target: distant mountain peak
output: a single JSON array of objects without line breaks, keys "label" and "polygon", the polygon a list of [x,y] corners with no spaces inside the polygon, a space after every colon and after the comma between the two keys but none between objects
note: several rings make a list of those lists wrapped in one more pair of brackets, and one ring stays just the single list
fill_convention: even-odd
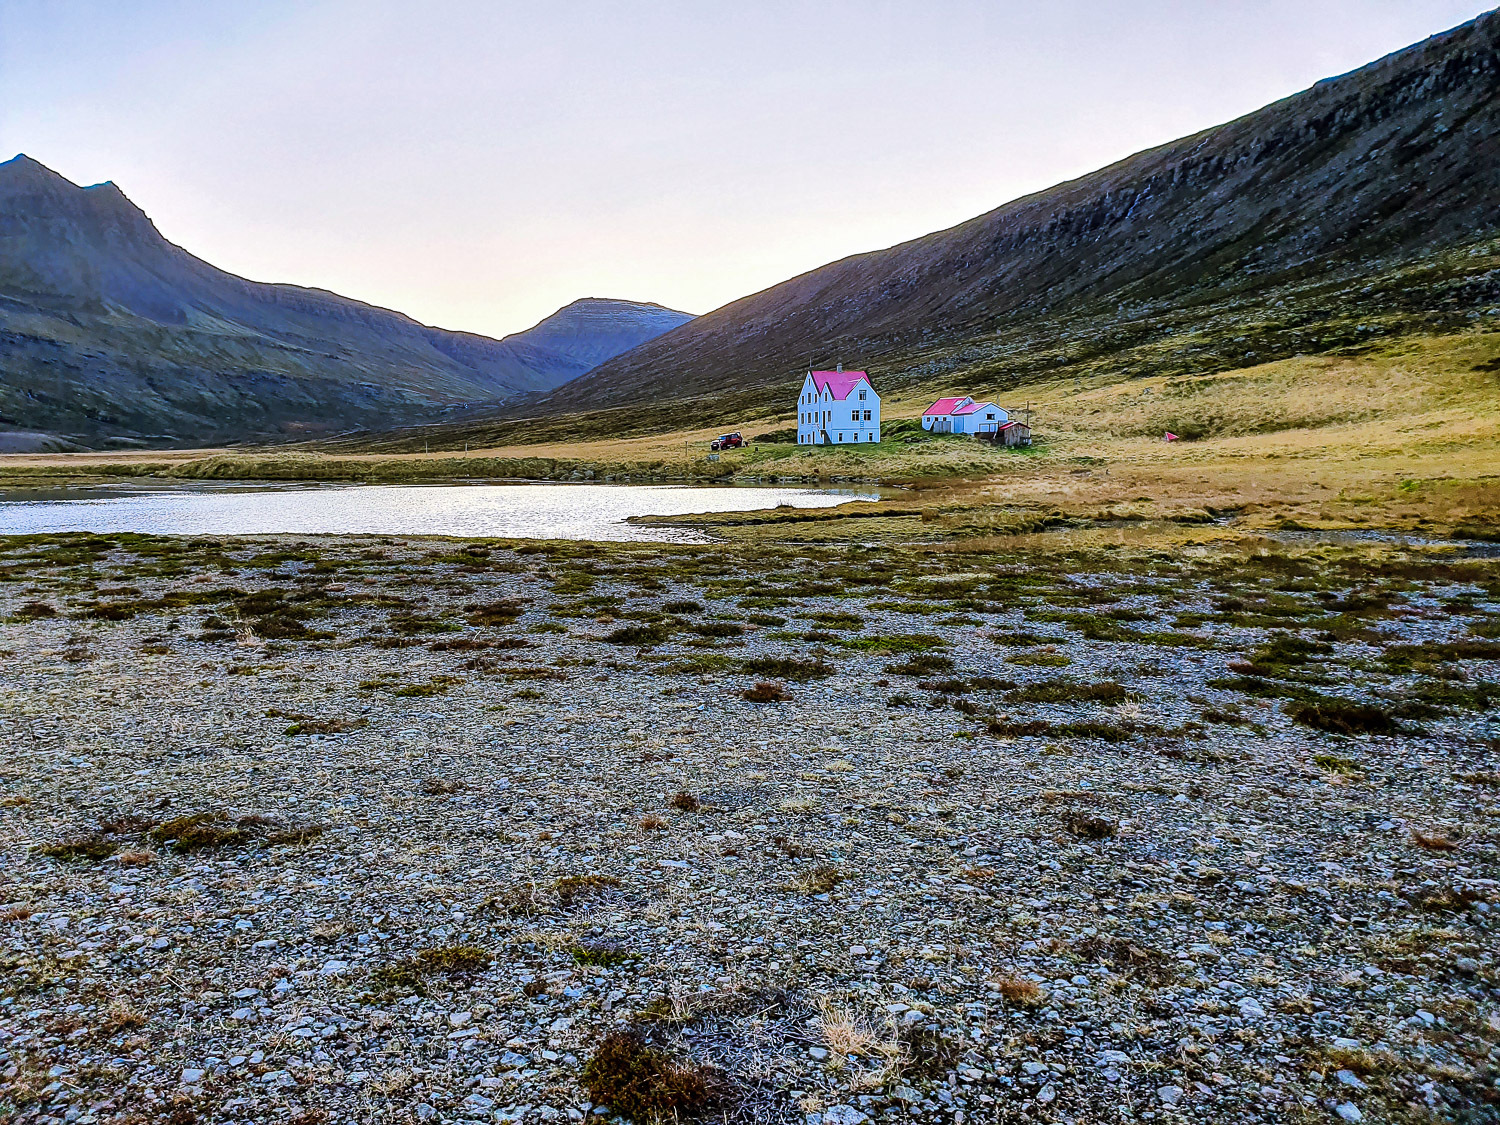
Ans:
[{"label": "distant mountain peak", "polygon": [[692,320],[693,315],[653,303],[609,298],[587,297],[569,303],[524,332],[505,337],[508,342],[524,338],[532,346],[548,349],[559,349],[588,362],[590,368],[655,338]]},{"label": "distant mountain peak", "polygon": [[0,163],[0,189],[30,186],[77,189],[77,186],[60,174],[26,154],[22,153]]},{"label": "distant mountain peak", "polygon": [[632,307],[636,308],[660,310],[680,315],[692,316],[697,314],[687,314],[655,302],[620,298],[613,298],[590,296],[575,299],[562,308],[566,309],[581,306],[597,305],[615,307]]},{"label": "distant mountain peak", "polygon": [[26,154],[21,154],[0,164],[0,199],[10,200],[9,209],[20,214],[48,211],[78,219],[101,221],[111,225],[133,228],[150,238],[161,238],[150,218],[111,180],[82,187]]},{"label": "distant mountain peak", "polygon": [[6,169],[17,171],[26,169],[37,170],[53,176],[60,176],[45,165],[24,153],[20,153],[5,161],[0,161],[0,169]]}]

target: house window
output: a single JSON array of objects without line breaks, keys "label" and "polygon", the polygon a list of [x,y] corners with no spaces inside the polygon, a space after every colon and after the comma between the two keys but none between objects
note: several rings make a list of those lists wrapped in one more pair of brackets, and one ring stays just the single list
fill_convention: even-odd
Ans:
[{"label": "house window", "polygon": [[871,410],[866,409],[863,413],[864,421],[872,421],[872,414]]},{"label": "house window", "polygon": [[859,399],[863,402],[866,398],[866,392],[862,389],[859,393]]},{"label": "house window", "polygon": [[842,432],[839,432],[838,437],[838,441],[842,443],[843,437]]}]

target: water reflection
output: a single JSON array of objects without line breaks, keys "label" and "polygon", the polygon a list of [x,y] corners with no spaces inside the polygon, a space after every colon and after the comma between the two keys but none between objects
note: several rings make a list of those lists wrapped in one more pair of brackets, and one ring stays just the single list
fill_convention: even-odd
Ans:
[{"label": "water reflection", "polygon": [[836,490],[791,487],[519,483],[414,485],[233,485],[195,484],[164,486],[119,485],[80,489],[42,489],[5,493],[0,501],[0,534],[64,532],[236,535],[295,533],[485,536],[623,541],[704,542],[708,537],[691,530],[645,527],[625,522],[629,517],[756,510],[786,505],[802,508],[827,507],[853,500],[879,500],[876,489]]}]

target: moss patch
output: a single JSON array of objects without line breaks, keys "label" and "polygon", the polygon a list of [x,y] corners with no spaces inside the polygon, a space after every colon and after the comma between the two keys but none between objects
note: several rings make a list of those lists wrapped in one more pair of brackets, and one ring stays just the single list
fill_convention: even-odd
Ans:
[{"label": "moss patch", "polygon": [[610,1033],[583,1067],[579,1080],[593,1101],[638,1122],[653,1122],[695,1114],[709,1107],[715,1099],[714,1085],[706,1071],[695,1064],[677,1061],[665,1052],[650,1046],[638,1035],[623,1031]]}]

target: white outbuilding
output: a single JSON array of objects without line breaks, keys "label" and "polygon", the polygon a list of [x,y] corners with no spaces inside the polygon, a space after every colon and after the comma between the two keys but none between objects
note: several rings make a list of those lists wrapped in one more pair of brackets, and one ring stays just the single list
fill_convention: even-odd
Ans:
[{"label": "white outbuilding", "polygon": [[923,412],[922,423],[924,429],[937,433],[975,434],[982,433],[994,433],[1009,420],[1008,412],[991,402],[982,402],[965,396],[942,398],[936,401]]},{"label": "white outbuilding", "polygon": [[880,442],[880,397],[875,391],[867,373],[863,371],[844,371],[841,364],[833,371],[808,371],[798,402],[798,443],[807,445],[870,443]]}]

